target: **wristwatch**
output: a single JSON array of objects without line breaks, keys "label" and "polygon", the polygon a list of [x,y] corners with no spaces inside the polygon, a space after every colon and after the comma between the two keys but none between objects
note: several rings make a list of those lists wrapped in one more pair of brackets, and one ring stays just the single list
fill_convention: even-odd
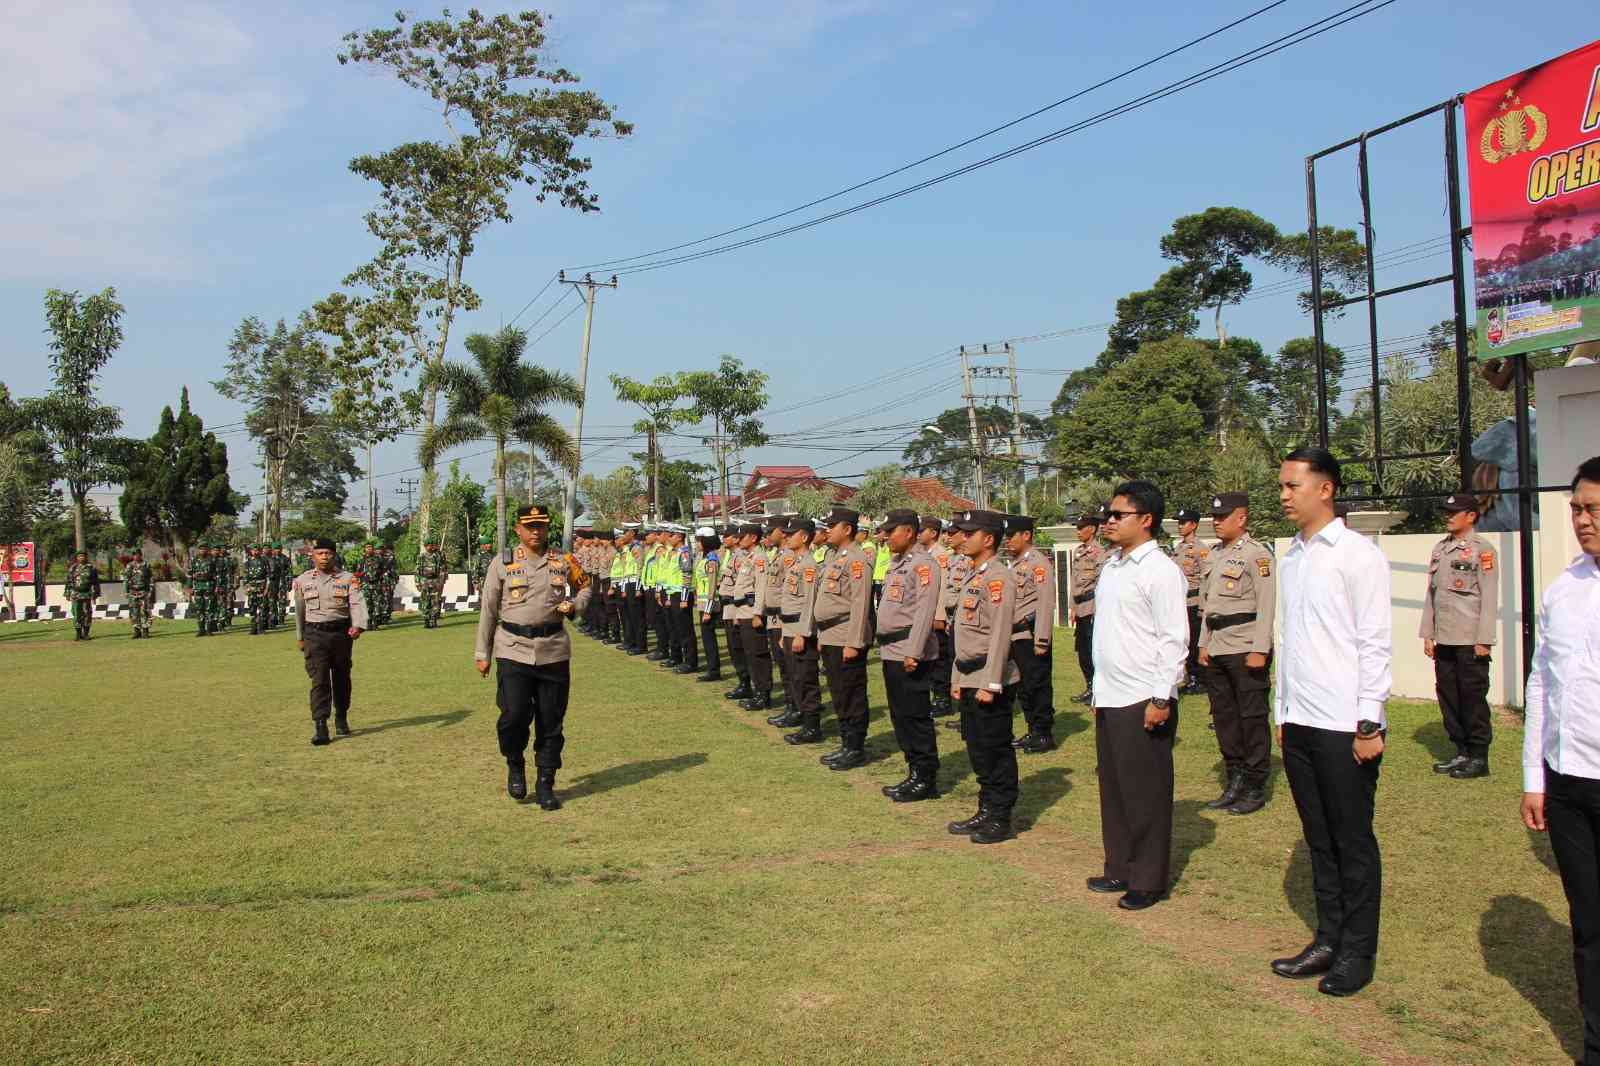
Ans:
[{"label": "wristwatch", "polygon": [[1358,721],[1356,733],[1358,738],[1366,739],[1379,734],[1382,730],[1378,722],[1363,719]]},{"label": "wristwatch", "polygon": [[1149,702],[1159,710],[1169,710],[1172,701],[1169,699],[1162,698],[1160,699],[1153,699]]}]

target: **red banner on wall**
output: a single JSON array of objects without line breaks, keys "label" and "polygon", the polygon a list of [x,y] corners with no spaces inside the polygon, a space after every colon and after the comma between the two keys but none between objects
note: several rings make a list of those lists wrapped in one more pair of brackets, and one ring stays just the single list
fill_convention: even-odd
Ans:
[{"label": "red banner on wall", "polygon": [[4,564],[9,574],[9,578],[12,583],[32,583],[34,576],[34,545],[31,541],[10,545]]},{"label": "red banner on wall", "polygon": [[1465,112],[1480,355],[1511,355],[1600,337],[1600,40],[1465,95]]}]

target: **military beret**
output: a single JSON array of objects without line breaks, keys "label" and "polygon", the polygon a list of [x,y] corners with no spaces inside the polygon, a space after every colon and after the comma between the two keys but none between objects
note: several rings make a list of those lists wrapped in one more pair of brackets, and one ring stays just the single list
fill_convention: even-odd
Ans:
[{"label": "military beret", "polygon": [[1474,512],[1481,514],[1481,505],[1474,495],[1463,493],[1457,493],[1446,497],[1441,504],[1441,509],[1450,513]]},{"label": "military beret", "polygon": [[956,520],[956,528],[965,532],[985,530],[998,536],[1002,534],[1005,528],[1005,516],[997,512],[985,510],[969,510],[961,513]]},{"label": "military beret", "polygon": [[1240,508],[1247,508],[1249,504],[1248,494],[1243,492],[1224,492],[1216,495],[1213,499],[1211,505],[1211,513],[1214,518],[1223,518]]}]

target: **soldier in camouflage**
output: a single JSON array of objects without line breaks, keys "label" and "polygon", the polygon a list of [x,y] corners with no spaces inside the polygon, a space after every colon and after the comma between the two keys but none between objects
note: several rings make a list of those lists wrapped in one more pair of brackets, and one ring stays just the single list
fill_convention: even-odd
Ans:
[{"label": "soldier in camouflage", "polygon": [[437,550],[437,538],[430,536],[424,541],[424,550],[418,557],[415,576],[420,598],[420,608],[425,628],[437,628],[442,606],[442,595],[446,570],[443,557]]},{"label": "soldier in camouflage", "polygon": [[470,593],[475,591],[481,593],[484,580],[490,564],[494,558],[493,544],[492,539],[487,536],[480,536],[477,554],[472,561],[469,571],[469,577],[471,582]]},{"label": "soldier in camouflage", "polygon": [[100,579],[97,570],[89,560],[87,552],[80,550],[75,554],[74,561],[68,568],[65,590],[70,600],[75,629],[75,640],[89,640],[94,604],[101,595]]},{"label": "soldier in camouflage", "polygon": [[212,595],[209,600],[210,612],[210,631],[217,634],[224,626],[225,620],[230,611],[232,595],[231,581],[226,548],[219,542],[213,542],[211,554]]},{"label": "soldier in camouflage", "polygon": [[202,541],[191,552],[186,570],[186,581],[189,603],[188,616],[196,620],[197,638],[206,636],[208,632],[208,600],[210,589],[210,562],[206,543]]},{"label": "soldier in camouflage", "polygon": [[243,574],[245,584],[247,608],[251,621],[251,633],[256,636],[271,627],[271,599],[275,589],[273,556],[266,553],[260,544],[251,545]]},{"label": "soldier in camouflage", "polygon": [[240,584],[240,574],[241,570],[239,560],[230,547],[224,547],[222,557],[225,575],[221,608],[221,623],[223,628],[231,628],[234,604]]},{"label": "soldier in camouflage", "polygon": [[129,604],[130,620],[134,639],[149,638],[151,602],[154,592],[154,584],[152,568],[143,558],[141,549],[135,548],[132,552],[132,557],[124,569],[124,585]]}]

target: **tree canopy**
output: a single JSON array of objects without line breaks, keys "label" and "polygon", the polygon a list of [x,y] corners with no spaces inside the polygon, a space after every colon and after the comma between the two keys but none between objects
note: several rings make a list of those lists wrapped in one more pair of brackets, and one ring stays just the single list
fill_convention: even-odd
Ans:
[{"label": "tree canopy", "polygon": [[170,547],[186,548],[219,515],[235,516],[249,498],[233,492],[229,481],[227,446],[205,430],[203,420],[191,411],[188,388],[181,390],[179,411],[175,414],[170,405],[163,408],[157,432],[133,451],[119,504],[122,520],[134,536],[148,536]]}]

